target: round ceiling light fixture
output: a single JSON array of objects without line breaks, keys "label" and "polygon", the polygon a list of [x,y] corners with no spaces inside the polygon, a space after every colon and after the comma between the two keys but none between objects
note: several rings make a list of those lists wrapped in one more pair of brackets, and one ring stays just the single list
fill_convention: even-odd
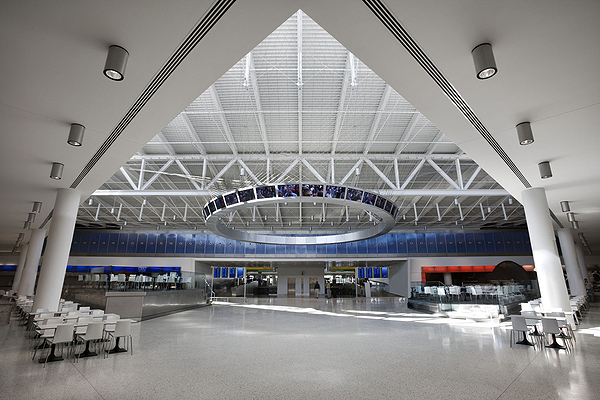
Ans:
[{"label": "round ceiling light fixture", "polygon": [[482,80],[490,78],[497,73],[497,69],[492,47],[490,43],[482,43],[474,48],[471,53],[473,58],[477,76],[477,78]]},{"label": "round ceiling light fixture", "polygon": [[121,81],[123,80],[129,54],[126,49],[120,46],[116,45],[111,45],[109,49],[103,72],[106,77],[112,80],[117,81]]},{"label": "round ceiling light fixture", "polygon": [[[379,194],[355,188],[334,185],[290,183],[292,184],[266,185],[241,189],[220,195],[209,201],[203,209],[207,227],[215,234],[232,239],[249,242],[271,244],[303,245],[316,244],[332,244],[363,240],[387,233],[394,227],[398,209],[394,202]],[[333,208],[353,210],[359,213],[367,211],[373,216],[373,223],[357,220],[349,230],[349,223],[345,222],[326,229],[319,220],[324,221],[327,210]],[[252,226],[248,230],[246,223],[234,224],[229,217],[233,212],[241,216],[247,214],[250,219],[252,211],[256,206],[264,210],[273,210],[274,214],[282,217],[273,219],[270,225]],[[315,218],[300,224],[283,223],[292,213],[304,208],[311,208],[310,212],[319,212],[322,218]],[[322,234],[313,234],[317,228],[321,230]]]}]

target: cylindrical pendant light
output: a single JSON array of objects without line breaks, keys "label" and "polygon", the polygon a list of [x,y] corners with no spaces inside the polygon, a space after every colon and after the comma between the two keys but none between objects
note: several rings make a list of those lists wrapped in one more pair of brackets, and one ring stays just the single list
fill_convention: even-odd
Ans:
[{"label": "cylindrical pendant light", "polygon": [[81,125],[82,124],[72,123],[71,126],[67,142],[70,145],[78,147],[82,145],[85,130],[85,126]]},{"label": "cylindrical pendant light", "polygon": [[62,177],[64,166],[64,164],[60,163],[53,163],[50,175],[51,178],[56,180],[60,180]]},{"label": "cylindrical pendant light", "polygon": [[473,58],[477,76],[478,79],[487,79],[493,76],[497,73],[497,69],[492,49],[491,44],[487,43],[483,43],[475,47],[472,51],[472,56]]},{"label": "cylindrical pendant light", "polygon": [[523,122],[517,125],[516,124],[516,128],[518,136],[519,143],[522,145],[526,145],[530,144],[534,142],[534,138],[532,132],[531,127],[529,122]]},{"label": "cylindrical pendant light", "polygon": [[576,220],[575,218],[575,214],[571,212],[568,212],[567,214],[567,218],[569,222],[572,222]]},{"label": "cylindrical pendant light", "polygon": [[570,210],[570,206],[568,201],[561,201],[560,204],[562,212],[569,212]]},{"label": "cylindrical pendant light", "polygon": [[126,66],[129,54],[124,48],[116,45],[110,46],[103,72],[105,76],[112,80],[119,81],[123,80]]},{"label": "cylindrical pendant light", "polygon": [[25,221],[23,229],[28,230],[26,229],[30,229],[31,225],[31,222]]},{"label": "cylindrical pendant light", "polygon": [[545,162],[541,162],[538,164],[540,175],[541,179],[547,179],[553,177],[550,165],[551,164],[547,161],[543,161]]},{"label": "cylindrical pendant light", "polygon": [[32,212],[36,213],[40,213],[41,211],[42,206],[42,202],[34,202],[32,210]]},{"label": "cylindrical pendant light", "polygon": [[571,224],[573,229],[577,230],[579,229],[579,225],[578,221],[572,221]]},{"label": "cylindrical pendant light", "polygon": [[36,214],[34,213],[29,213],[28,216],[27,220],[28,222],[32,223],[36,220],[35,219]]}]

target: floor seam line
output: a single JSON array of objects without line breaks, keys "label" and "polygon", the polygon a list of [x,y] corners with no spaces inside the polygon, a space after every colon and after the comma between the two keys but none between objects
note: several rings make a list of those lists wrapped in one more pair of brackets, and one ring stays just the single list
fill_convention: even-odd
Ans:
[{"label": "floor seam line", "polygon": [[496,399],[497,400],[499,400],[502,395],[510,388],[526,369],[530,366],[532,362],[536,360],[537,358],[541,353],[541,350],[540,352],[536,354],[536,355],[523,369],[509,384]]},{"label": "floor seam line", "polygon": [[94,390],[99,395],[102,400],[106,400],[99,392],[95,387],[85,376],[82,372],[82,371],[78,369],[76,364],[73,361],[71,362],[74,367],[86,381]]}]

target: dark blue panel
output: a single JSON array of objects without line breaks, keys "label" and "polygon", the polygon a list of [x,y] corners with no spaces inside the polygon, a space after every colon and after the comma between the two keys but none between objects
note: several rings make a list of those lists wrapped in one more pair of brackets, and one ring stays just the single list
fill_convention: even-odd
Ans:
[{"label": "dark blue panel", "polygon": [[213,277],[216,278],[220,278],[220,268],[218,267],[214,268],[213,269]]},{"label": "dark blue panel", "polygon": [[106,233],[102,233],[104,234],[100,234],[99,245],[98,252],[101,253],[105,253],[109,250],[108,249],[110,234]]},{"label": "dark blue panel", "polygon": [[99,242],[99,233],[92,233],[90,236],[90,245],[88,251],[90,253],[96,253],[98,252]]},{"label": "dark blue panel", "polygon": [[75,253],[79,252],[79,248],[81,237],[81,233],[74,233],[70,251],[71,253]]},{"label": "dark blue panel", "polygon": [[127,253],[135,253],[136,251],[138,238],[138,234],[132,233],[130,233],[128,238],[127,245]]},{"label": "dark blue panel", "polygon": [[236,267],[230,267],[229,270],[229,278],[236,278]]},{"label": "dark blue panel", "polygon": [[530,239],[528,232],[523,232],[522,234],[524,246],[524,251],[528,253],[532,252],[531,244]]},{"label": "dark blue panel", "polygon": [[276,254],[286,254],[286,246],[284,245],[275,245],[276,249]]},{"label": "dark blue panel", "polygon": [[396,254],[398,251],[397,243],[395,234],[387,234],[386,233],[385,238],[387,242],[387,253],[390,254]]},{"label": "dark blue panel", "polygon": [[192,254],[195,252],[196,234],[189,234],[186,239],[185,248],[185,253],[188,254]]},{"label": "dark blue panel", "polygon": [[336,245],[336,253],[339,254],[347,254],[347,249],[346,251],[347,245],[347,243],[339,243],[337,244]]},{"label": "dark blue panel", "polygon": [[[254,243],[252,244],[255,248],[255,254],[265,254],[266,250],[266,245],[263,243]],[[249,245],[248,243],[247,245]],[[247,254],[247,251],[246,252]]]},{"label": "dark blue panel", "polygon": [[446,238],[446,244],[447,252],[450,253],[456,253],[457,251],[456,246],[456,242],[454,233],[447,233],[445,234]]},{"label": "dark blue panel", "polygon": [[240,278],[244,278],[244,267],[237,267],[237,277]]},{"label": "dark blue panel", "polygon": [[357,253],[360,254],[366,254],[367,252],[367,242],[364,240],[357,242]]},{"label": "dark blue panel", "polygon": [[327,245],[318,244],[317,247],[317,254],[327,254]]},{"label": "dark blue panel", "polygon": [[166,241],[166,252],[167,254],[171,254],[175,253],[175,251],[177,240],[177,235],[175,234],[167,234]]},{"label": "dark blue panel", "polygon": [[359,267],[358,270],[358,278],[365,278],[365,268],[363,267]]},{"label": "dark blue panel", "polygon": [[205,254],[214,254],[216,246],[215,242],[216,238],[216,235],[212,234],[207,234],[206,237],[205,250]]},{"label": "dark blue panel", "polygon": [[[249,243],[245,243],[245,254],[263,254],[261,253],[257,253],[257,252],[259,248],[259,244],[255,243],[253,243],[247,242]],[[266,248],[266,245],[262,244],[262,246]]]},{"label": "dark blue panel", "polygon": [[381,277],[384,278],[388,278],[388,267],[381,267]]},{"label": "dark blue panel", "polygon": [[505,252],[504,240],[502,232],[498,232],[493,234],[496,252]]},{"label": "dark blue panel", "polygon": [[307,250],[307,254],[316,254],[317,249],[317,245],[313,244],[306,246]]},{"label": "dark blue panel", "polygon": [[295,245],[287,245],[286,244],[285,249],[286,254],[296,254],[296,250],[297,250]]},{"label": "dark blue panel", "polygon": [[109,236],[108,253],[117,253],[119,241],[119,234],[115,233],[111,233]]},{"label": "dark blue panel", "polygon": [[79,253],[88,253],[90,241],[90,233],[83,233],[81,236],[80,244],[79,249]]},{"label": "dark blue panel", "polygon": [[455,236],[456,244],[456,248],[458,253],[467,253],[465,239],[465,234],[461,233],[456,233]]},{"label": "dark blue panel", "polygon": [[425,235],[426,239],[427,253],[432,254],[438,253],[437,252],[437,246],[436,235],[433,233],[428,233]]},{"label": "dark blue panel", "polygon": [[117,246],[118,244],[117,253],[125,253],[127,252],[128,240],[128,234],[119,234],[118,241]]},{"label": "dark blue panel", "polygon": [[486,248],[486,252],[490,253],[494,253],[495,251],[494,241],[494,237],[493,233],[484,233],[484,239]]},{"label": "dark blue panel", "polygon": [[146,253],[147,239],[148,235],[143,233],[138,235],[136,250],[136,253]]},{"label": "dark blue panel", "polygon": [[222,278],[227,278],[228,276],[228,267],[222,267],[221,270],[221,274]]},{"label": "dark blue panel", "polygon": [[408,253],[417,253],[417,239],[416,234],[406,234],[406,239],[407,243]]},{"label": "dark blue panel", "polygon": [[356,254],[357,252],[357,246],[358,242],[350,242],[346,244],[346,248],[347,254]]},{"label": "dark blue panel", "polygon": [[166,253],[167,239],[167,235],[163,233],[157,235],[157,239],[156,252],[158,254],[162,254]]},{"label": "dark blue panel", "polygon": [[511,233],[506,232],[502,234],[503,236],[505,247],[505,252],[510,253],[514,253],[515,251],[514,241]]},{"label": "dark blue panel", "polygon": [[235,254],[245,254],[245,242],[241,241],[236,241],[235,246]]},{"label": "dark blue panel", "polygon": [[177,234],[176,236],[175,253],[184,254],[185,250],[187,235],[181,234]]},{"label": "dark blue panel", "polygon": [[475,237],[473,233],[466,233],[465,235],[466,249],[468,253],[476,253],[477,251],[475,240]]},{"label": "dark blue panel", "polygon": [[425,254],[427,253],[427,250],[426,237],[424,233],[418,233],[416,238],[417,242],[417,247],[418,253]]},{"label": "dark blue panel", "polygon": [[225,243],[226,243],[225,248],[225,254],[235,254],[235,241],[230,239],[227,239]]},{"label": "dark blue panel", "polygon": [[205,234],[196,234],[195,243],[195,248],[194,253],[197,254],[204,254],[207,239],[207,235]]},{"label": "dark blue panel", "polygon": [[367,278],[373,278],[373,268],[371,267],[367,267],[366,270]]},{"label": "dark blue panel", "polygon": [[377,251],[380,254],[387,254],[387,247],[388,245],[385,234],[384,236],[375,238],[373,239],[376,241]]},{"label": "dark blue panel", "polygon": [[295,248],[296,254],[306,254],[307,250],[307,245],[296,245]]},{"label": "dark blue panel", "polygon": [[514,250],[515,252],[520,253],[524,252],[523,234],[520,232],[516,232],[512,234],[514,245]]},{"label": "dark blue panel", "polygon": [[366,240],[368,254],[377,254],[377,238],[374,238]]},{"label": "dark blue panel", "polygon": [[223,254],[225,253],[226,239],[222,237],[218,236],[216,236],[215,239],[215,254]]},{"label": "dark blue panel", "polygon": [[408,250],[407,251],[407,247],[406,234],[396,234],[396,240],[398,252],[400,254],[406,254]]},{"label": "dark blue panel", "polygon": [[483,233],[475,233],[474,236],[477,253],[484,253],[486,252],[485,243],[485,237]]},{"label": "dark blue panel", "polygon": [[148,254],[152,254],[156,252],[157,240],[158,235],[156,234],[148,234],[147,237],[146,253]]},{"label": "dark blue panel", "polygon": [[447,253],[446,238],[445,234],[441,233],[437,233],[436,235],[437,251],[439,253]]},{"label": "dark blue panel", "polygon": [[[275,254],[276,252],[276,246],[273,244],[266,244],[265,247],[265,254]],[[247,249],[247,254],[248,252],[248,247]]]},{"label": "dark blue panel", "polygon": [[326,250],[327,254],[333,255],[336,254],[337,246],[336,244],[327,244],[326,246]]},{"label": "dark blue panel", "polygon": [[374,278],[380,278],[381,276],[381,271],[379,267],[377,267],[373,268],[374,271],[373,272]]}]

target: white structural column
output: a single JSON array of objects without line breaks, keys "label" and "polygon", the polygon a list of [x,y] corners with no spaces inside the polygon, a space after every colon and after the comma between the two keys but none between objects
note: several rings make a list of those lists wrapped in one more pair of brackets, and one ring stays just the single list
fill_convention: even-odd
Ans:
[{"label": "white structural column", "polygon": [[26,259],[28,248],[28,244],[23,244],[25,245],[22,245],[17,268],[15,275],[13,279],[12,291],[16,293],[18,290],[19,285],[24,267]]},{"label": "white structural column", "polygon": [[45,229],[34,229],[31,233],[26,259],[24,267],[17,292],[18,296],[28,296],[33,295],[38,268],[46,232]]},{"label": "white structural column", "polygon": [[576,296],[580,295],[585,297],[586,291],[578,261],[571,228],[565,228],[557,230],[558,237],[561,247],[563,258],[566,268],[567,275],[569,283],[569,288],[571,295]]},{"label": "white structural column", "polygon": [[581,271],[583,279],[588,279],[588,272],[587,267],[585,263],[585,259],[584,254],[583,247],[581,244],[577,244],[576,247],[576,252],[578,261]]},{"label": "white structural column", "polygon": [[52,311],[58,310],[72,239],[76,220],[77,212],[81,196],[80,192],[74,189],[59,189],[56,199],[52,217],[51,226],[49,232],[46,250],[40,273],[33,309],[45,308]]},{"label": "white structural column", "polygon": [[[558,254],[552,223],[548,207],[547,197],[543,188],[529,188],[522,192],[522,202],[524,207],[536,271],[538,279],[542,302],[545,309],[557,308],[567,312],[571,312],[570,302],[563,274],[562,264]],[[573,327],[575,326],[572,316],[569,321]]]},{"label": "white structural column", "polygon": [[444,272],[444,284],[447,286],[452,286],[452,274],[449,272]]}]

